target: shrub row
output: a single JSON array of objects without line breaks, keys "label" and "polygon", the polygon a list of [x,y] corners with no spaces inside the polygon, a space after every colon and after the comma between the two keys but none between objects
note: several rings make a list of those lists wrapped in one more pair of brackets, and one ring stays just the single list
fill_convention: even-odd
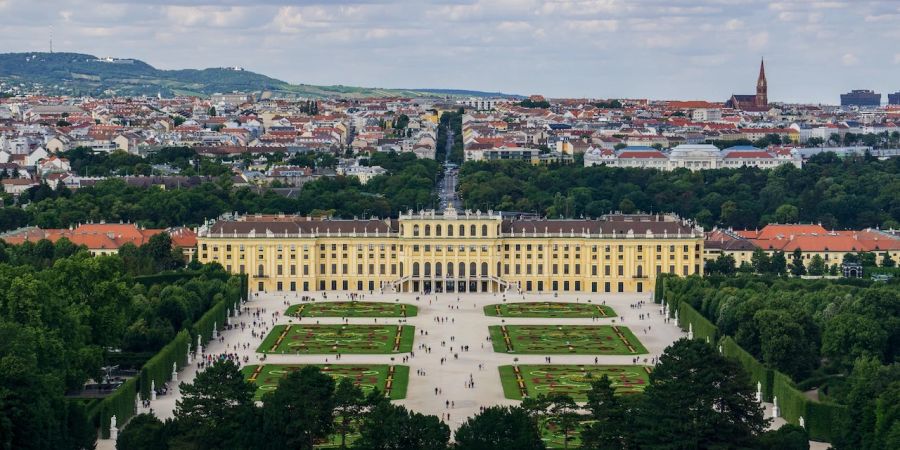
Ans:
[{"label": "shrub row", "polygon": [[136,403],[138,379],[136,378],[129,379],[112,394],[106,397],[99,403],[99,408],[93,413],[99,415],[101,435],[104,439],[108,439],[110,435],[111,417],[115,416],[117,420],[117,427],[121,428],[136,412]]},{"label": "shrub row", "polygon": [[692,325],[693,335],[695,339],[706,340],[711,343],[717,342],[718,338],[718,328],[686,302],[678,302],[677,308],[678,322],[682,329],[688,330],[688,324]]},{"label": "shrub row", "polygon": [[804,418],[805,425],[809,433],[810,439],[829,442],[834,438],[837,427],[844,422],[849,411],[845,406],[832,403],[818,402],[807,398],[805,394],[796,387],[790,377],[778,371],[771,371],[774,373],[773,380],[773,394],[777,397],[781,415],[786,421],[797,424],[800,417]]},{"label": "shrub row", "polygon": [[201,336],[201,340],[205,344],[211,340],[213,327],[220,330],[225,326],[226,317],[228,316],[228,311],[239,307],[240,302],[240,298],[226,299],[219,294],[216,294],[213,305],[192,327],[192,334]]},{"label": "shrub row", "polygon": [[771,403],[773,395],[773,370],[766,367],[741,347],[729,336],[725,336],[720,342],[724,356],[738,360],[744,368],[749,373],[754,384],[761,383],[762,396],[763,400]]},{"label": "shrub row", "polygon": [[171,375],[173,363],[180,369],[187,364],[187,353],[190,349],[191,337],[187,330],[182,330],[164,347],[142,367],[140,375],[140,389],[142,398],[147,399],[151,397],[150,391],[153,381],[157,389],[171,379]]}]

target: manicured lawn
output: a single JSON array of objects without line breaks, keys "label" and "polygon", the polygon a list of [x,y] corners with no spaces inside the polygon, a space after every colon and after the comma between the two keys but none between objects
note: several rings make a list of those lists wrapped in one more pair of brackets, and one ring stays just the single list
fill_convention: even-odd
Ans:
[{"label": "manicured lawn", "polygon": [[490,326],[489,330],[495,352],[504,353],[533,354],[586,354],[609,355],[635,355],[648,353],[646,349],[628,328],[623,326],[595,325],[511,325],[507,326]]},{"label": "manicured lawn", "polygon": [[264,340],[257,351],[261,353],[288,354],[382,354],[411,352],[415,330],[415,326],[375,325],[301,325],[276,325]]},{"label": "manicured lawn", "polygon": [[[617,394],[622,395],[641,393],[649,383],[649,367],[636,365],[611,366],[607,365],[554,365],[520,365],[518,377],[513,366],[500,366],[499,370],[505,397],[514,400],[522,399],[522,387],[528,396],[535,396],[539,394],[563,393],[569,395],[577,402],[584,402],[591,383],[605,375],[609,377]],[[521,376],[522,386],[518,383]]]},{"label": "manicured lawn", "polygon": [[340,301],[338,302],[311,302],[292,305],[286,311],[284,315],[298,317],[412,317],[417,315],[417,306],[399,303],[356,301],[358,302]]},{"label": "manicured lawn", "polygon": [[[387,365],[349,364],[314,364],[325,373],[332,376],[337,383],[343,378],[350,378],[367,395],[375,388],[388,395],[393,400],[402,399],[406,397],[409,375],[409,367],[395,364],[389,393],[387,389],[387,382],[391,366]],[[268,364],[260,366],[254,365],[246,366],[241,369],[245,377],[256,384],[257,390],[255,397],[258,401],[266,393],[275,390],[280,379],[293,371],[299,370],[305,365],[291,365]]]},{"label": "manicured lawn", "polygon": [[485,316],[537,318],[572,318],[615,317],[616,315],[613,309],[604,305],[581,303],[549,302],[524,302],[520,303],[496,304],[484,306]]}]

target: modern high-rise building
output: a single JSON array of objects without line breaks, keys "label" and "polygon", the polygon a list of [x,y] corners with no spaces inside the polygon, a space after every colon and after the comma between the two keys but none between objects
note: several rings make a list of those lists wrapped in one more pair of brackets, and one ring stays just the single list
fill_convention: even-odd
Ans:
[{"label": "modern high-rise building", "polygon": [[610,215],[597,219],[510,219],[497,212],[458,212],[449,207],[443,214],[430,211],[401,214],[398,219],[333,220],[293,216],[244,216],[212,222],[199,229],[197,258],[201,263],[217,262],[230,272],[249,274],[251,291],[293,292],[338,290],[416,292],[500,292],[508,290],[537,293],[652,292],[657,274],[668,273],[684,276],[702,273],[704,232],[692,223],[670,215]]},{"label": "modern high-rise building", "polygon": [[841,106],[880,106],[881,102],[881,94],[875,92],[871,90],[853,90],[849,93],[845,94],[841,94]]},{"label": "modern high-rise building", "polygon": [[900,91],[897,92],[892,94],[888,94],[888,104],[893,105],[900,105]]}]

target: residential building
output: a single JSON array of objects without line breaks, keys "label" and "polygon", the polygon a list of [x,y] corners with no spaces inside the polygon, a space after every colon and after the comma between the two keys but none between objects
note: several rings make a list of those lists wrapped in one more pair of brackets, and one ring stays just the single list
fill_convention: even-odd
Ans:
[{"label": "residential building", "polygon": [[778,251],[785,253],[790,263],[791,256],[795,250],[800,250],[804,264],[808,265],[812,258],[817,255],[823,259],[827,266],[842,264],[845,255],[866,252],[875,252],[877,264],[882,264],[885,254],[900,265],[900,236],[893,232],[874,229],[854,230],[829,230],[818,224],[770,224],[759,230],[735,230],[715,229],[707,234],[705,245],[706,251],[704,257],[708,260],[716,259],[722,253],[732,255],[738,266],[745,262],[750,265],[752,254],[755,250],[760,249],[771,255]]}]

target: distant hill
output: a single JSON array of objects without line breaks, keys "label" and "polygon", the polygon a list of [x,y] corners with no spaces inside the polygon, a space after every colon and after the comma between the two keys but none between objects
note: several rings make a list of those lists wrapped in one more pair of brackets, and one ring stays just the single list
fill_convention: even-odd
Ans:
[{"label": "distant hill", "polygon": [[525,96],[517,94],[509,94],[498,92],[490,92],[473,90],[455,89],[443,89],[437,88],[435,89],[409,89],[409,90],[423,93],[454,96],[465,97],[500,97],[509,98],[524,99]]},{"label": "distant hill", "polygon": [[35,53],[10,53],[0,54],[0,81],[12,86],[21,85],[28,89],[36,87],[49,94],[89,95],[96,96],[123,95],[191,95],[206,96],[218,92],[225,93],[234,91],[249,92],[260,92],[269,91],[278,96],[319,97],[347,97],[352,98],[401,96],[405,97],[475,95],[471,94],[454,94],[450,92],[474,92],[478,91],[387,89],[343,86],[321,86],[289,83],[249,71],[230,68],[220,68],[173,70],[160,70],[142,61],[133,59],[100,59],[92,55],[73,53]]}]

